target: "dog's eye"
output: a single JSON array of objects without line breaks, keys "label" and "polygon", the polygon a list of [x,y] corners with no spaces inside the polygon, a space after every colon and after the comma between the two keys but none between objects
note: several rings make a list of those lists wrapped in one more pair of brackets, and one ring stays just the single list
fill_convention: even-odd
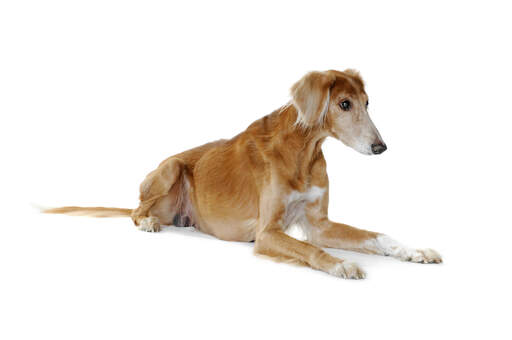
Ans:
[{"label": "dog's eye", "polygon": [[345,111],[346,111],[350,110],[351,106],[351,105],[350,101],[346,100],[344,101],[339,104],[341,108]]}]

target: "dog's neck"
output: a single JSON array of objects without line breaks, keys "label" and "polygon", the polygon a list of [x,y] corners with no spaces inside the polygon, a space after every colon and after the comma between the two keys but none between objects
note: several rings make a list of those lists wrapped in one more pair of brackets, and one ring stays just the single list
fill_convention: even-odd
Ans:
[{"label": "dog's neck", "polygon": [[[279,127],[278,136],[284,141],[293,141],[297,143],[292,143],[291,147],[295,146],[295,151],[298,156],[307,160],[317,157],[321,151],[321,146],[328,134],[325,129],[319,126],[309,127],[305,127],[297,123],[298,112],[294,105],[288,103],[281,111],[279,117],[280,126]],[[287,143],[283,143],[283,147],[287,147]],[[302,147],[296,147],[301,144]]]},{"label": "dog's neck", "polygon": [[321,148],[323,142],[328,135],[324,128],[318,127],[305,128],[297,124],[297,110],[294,106],[290,104],[262,119],[264,125],[268,124],[267,128],[272,142],[270,143],[271,147],[269,156],[277,158],[284,166],[282,170],[287,173],[282,174],[289,178],[289,183],[297,190],[303,190],[309,186],[313,165],[318,161],[323,160],[323,156]]}]

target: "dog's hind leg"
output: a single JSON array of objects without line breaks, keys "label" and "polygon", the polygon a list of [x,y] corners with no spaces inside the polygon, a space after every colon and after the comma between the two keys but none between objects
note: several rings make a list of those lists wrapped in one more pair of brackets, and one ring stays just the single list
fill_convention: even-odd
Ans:
[{"label": "dog's hind leg", "polygon": [[[160,231],[160,220],[158,214],[154,214],[153,207],[161,201],[167,201],[170,192],[174,185],[178,183],[182,175],[184,167],[184,163],[179,159],[171,157],[161,163],[157,169],[148,174],[144,181],[140,184],[140,203],[138,208],[134,209],[131,216],[135,224],[140,230],[152,232]],[[175,207],[169,206],[169,209],[173,209]]]}]

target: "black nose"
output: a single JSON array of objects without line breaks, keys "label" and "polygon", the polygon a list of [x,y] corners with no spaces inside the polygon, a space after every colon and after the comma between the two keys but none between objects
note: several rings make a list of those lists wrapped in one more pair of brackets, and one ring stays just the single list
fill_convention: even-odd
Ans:
[{"label": "black nose", "polygon": [[375,154],[380,154],[387,150],[387,146],[386,145],[382,143],[377,143],[379,144],[373,144],[371,145],[371,149],[374,155]]}]

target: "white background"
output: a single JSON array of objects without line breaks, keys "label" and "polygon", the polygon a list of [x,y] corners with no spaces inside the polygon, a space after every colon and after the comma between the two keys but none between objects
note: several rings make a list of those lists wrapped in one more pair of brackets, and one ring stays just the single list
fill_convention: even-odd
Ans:
[{"label": "white background", "polygon": [[[299,2],[139,1],[16,1],[0,3],[1,224],[0,247],[0,338],[5,339],[271,339],[310,338],[381,339],[510,338],[510,261],[511,123],[510,10],[503,2],[374,2],[316,1],[306,5]],[[157,234],[138,232],[129,219],[98,219],[40,215],[30,206],[96,205],[136,208],[139,183],[163,158],[209,141],[234,136],[255,120],[288,102],[288,88],[308,70],[358,68],[367,82],[371,115],[390,149],[377,158],[360,155],[332,139],[323,145],[331,182],[331,219],[386,233],[410,246],[435,248],[445,257],[442,265],[411,264],[385,258],[332,250],[332,254],[359,262],[369,275],[365,281],[344,281],[310,269],[279,264],[252,256],[252,244],[223,242],[191,230],[170,227]]]}]

